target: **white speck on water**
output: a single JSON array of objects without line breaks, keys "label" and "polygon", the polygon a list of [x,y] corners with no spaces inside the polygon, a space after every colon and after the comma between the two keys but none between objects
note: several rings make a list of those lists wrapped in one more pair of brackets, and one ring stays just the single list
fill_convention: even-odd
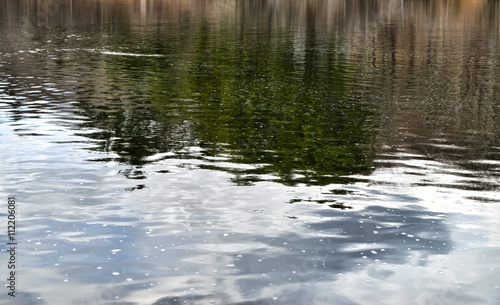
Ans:
[{"label": "white speck on water", "polygon": [[102,268],[103,267],[99,266],[95,269],[101,270]]},{"label": "white speck on water", "polygon": [[373,254],[377,254],[377,251],[373,250],[371,250],[372,255]]},{"label": "white speck on water", "polygon": [[373,234],[378,234],[379,233],[376,229],[375,231],[374,229]]},{"label": "white speck on water", "polygon": [[134,279],[130,278],[127,278],[126,281],[132,281]]},{"label": "white speck on water", "polygon": [[113,272],[112,275],[119,275],[121,273],[117,272]]},{"label": "white speck on water", "polygon": [[121,251],[121,249],[114,249],[110,251],[114,254],[116,254],[116,253]]}]

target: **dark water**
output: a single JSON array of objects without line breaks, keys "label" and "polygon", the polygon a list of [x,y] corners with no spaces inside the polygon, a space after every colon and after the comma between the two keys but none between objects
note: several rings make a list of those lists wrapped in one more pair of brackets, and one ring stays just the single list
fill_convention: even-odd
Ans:
[{"label": "dark water", "polygon": [[[17,197],[17,266],[16,298],[9,297],[7,286],[0,293],[0,304],[260,304],[500,304],[500,10],[498,1],[443,1],[279,0],[271,1],[51,0],[0,0],[0,193],[6,204],[8,195]],[[2,225],[1,279],[7,279],[7,203],[1,211]]]}]

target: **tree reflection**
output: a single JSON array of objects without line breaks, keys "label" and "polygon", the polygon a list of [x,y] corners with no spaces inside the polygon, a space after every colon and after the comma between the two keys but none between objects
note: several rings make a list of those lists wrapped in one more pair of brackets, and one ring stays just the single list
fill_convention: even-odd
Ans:
[{"label": "tree reflection", "polygon": [[[146,158],[156,153],[168,151],[177,152],[185,146],[197,145],[203,148],[205,156],[229,155],[229,161],[254,165],[254,169],[236,170],[219,165],[202,164],[206,168],[232,171],[235,175],[234,182],[243,185],[258,181],[266,174],[274,175],[274,180],[287,184],[302,183],[319,184],[346,181],[345,175],[370,172],[375,132],[369,118],[375,115],[359,99],[349,96],[351,83],[348,79],[352,67],[346,54],[334,52],[329,45],[317,44],[314,34],[315,29],[313,8],[309,8],[308,35],[304,47],[297,46],[292,35],[278,37],[245,35],[241,32],[214,28],[202,19],[195,30],[193,40],[186,53],[171,48],[168,57],[155,59],[141,57],[105,56],[106,77],[110,87],[115,86],[110,92],[114,100],[126,101],[129,107],[114,109],[113,120],[105,128],[112,129],[113,141],[106,149],[120,154],[120,161],[139,166],[147,162]],[[87,108],[89,116],[97,109]],[[96,114],[102,116],[101,108]]]},{"label": "tree reflection", "polygon": [[[1,46],[4,53],[15,54],[19,48],[28,48],[37,54],[22,67],[19,61],[1,68],[13,75],[26,68],[47,74],[54,83],[63,83],[68,79],[78,79],[79,86],[65,88],[70,92],[75,91],[81,111],[90,119],[82,127],[102,129],[86,135],[98,141],[98,150],[117,153],[119,161],[139,167],[145,164],[150,156],[164,152],[174,152],[181,158],[206,158],[203,166],[234,172],[236,183],[245,184],[266,178],[289,184],[299,183],[324,184],[342,181],[346,175],[370,173],[377,145],[417,153],[430,158],[445,158],[478,168],[467,161],[476,158],[497,160],[498,124],[496,107],[498,103],[498,48],[499,8],[496,2],[454,2],[439,0],[417,3],[387,0],[360,2],[341,0],[322,1],[162,1],[158,0],[84,1],[52,0],[41,6],[32,1],[7,1],[8,10],[0,12],[0,22],[14,33],[1,33],[9,43]],[[209,162],[207,157],[229,156],[228,161],[253,165],[253,169],[237,170]],[[202,157],[179,152],[190,145],[204,148]],[[162,57],[129,56],[123,54],[154,54]],[[454,146],[467,148],[465,152],[448,150]],[[458,35],[464,28],[468,28],[467,35]],[[102,54],[111,51],[122,55]]]},{"label": "tree reflection", "polygon": [[[245,36],[233,36],[229,33],[215,33],[202,23],[196,38],[193,55],[178,85],[184,88],[183,99],[172,99],[171,95],[158,94],[167,91],[161,85],[153,84],[152,98],[158,109],[174,108],[181,112],[176,114],[190,123],[194,132],[208,150],[216,143],[227,143],[223,150],[212,151],[213,154],[230,152],[232,161],[264,165],[252,174],[277,174],[281,182],[330,183],[340,176],[369,171],[375,130],[367,120],[372,114],[359,101],[348,96],[350,84],[345,81],[348,66],[346,57],[329,52],[322,58],[316,55],[320,52],[311,42],[306,47],[305,63],[296,63],[291,37],[284,37],[276,41],[269,41],[267,37],[251,41]],[[235,180],[240,182],[252,180],[247,177]]]}]

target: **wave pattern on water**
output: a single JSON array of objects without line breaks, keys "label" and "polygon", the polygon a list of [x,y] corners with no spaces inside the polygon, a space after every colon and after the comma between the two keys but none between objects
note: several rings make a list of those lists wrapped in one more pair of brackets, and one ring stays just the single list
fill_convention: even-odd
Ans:
[{"label": "wave pattern on water", "polygon": [[495,1],[450,3],[439,0],[416,3],[383,0],[359,3],[345,0],[312,1],[77,1],[48,0],[41,3],[9,0],[0,14],[0,195],[15,195],[19,204],[19,286],[15,304],[240,304],[435,304],[497,304],[499,300],[499,224],[500,180],[498,33],[500,13]]}]

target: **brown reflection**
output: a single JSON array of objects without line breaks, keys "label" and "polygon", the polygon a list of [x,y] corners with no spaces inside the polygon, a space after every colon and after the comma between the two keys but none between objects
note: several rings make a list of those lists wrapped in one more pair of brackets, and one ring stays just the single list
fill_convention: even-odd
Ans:
[{"label": "brown reflection", "polygon": [[[426,36],[430,34],[440,35],[446,32],[455,31],[464,33],[464,29],[478,31],[484,31],[492,27],[498,29],[498,2],[493,0],[479,1],[435,0],[417,1],[370,0],[366,1],[356,0],[305,0],[277,0],[273,1],[263,0],[254,1],[246,0],[237,1],[225,0],[218,1],[214,0],[42,0],[7,0],[2,15],[3,22],[29,21],[34,25],[69,25],[79,23],[101,24],[116,21],[123,23],[128,19],[135,24],[153,24],[164,22],[187,20],[202,16],[209,22],[221,24],[245,24],[261,25],[257,29],[262,30],[262,26],[286,25],[291,30],[310,26],[312,19],[316,25],[320,25],[322,31],[333,32],[340,27],[351,32],[355,30],[360,33],[345,33],[351,36],[373,32],[373,28],[390,24],[402,27],[410,25],[419,25],[419,34]],[[475,38],[468,34],[456,38],[466,40]]]}]

